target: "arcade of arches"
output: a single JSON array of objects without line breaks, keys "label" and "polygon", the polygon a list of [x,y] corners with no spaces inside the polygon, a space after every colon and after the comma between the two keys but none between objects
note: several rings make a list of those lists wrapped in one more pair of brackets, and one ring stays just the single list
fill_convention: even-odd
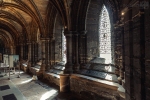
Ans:
[{"label": "arcade of arches", "polygon": [[83,97],[87,97],[94,100],[150,100],[150,49],[150,33],[150,9],[149,0],[0,0],[0,59],[3,64],[3,54],[14,55],[19,55],[20,66],[23,71],[36,77],[40,80],[44,80],[48,83],[53,83],[60,87],[60,92],[73,92]]}]

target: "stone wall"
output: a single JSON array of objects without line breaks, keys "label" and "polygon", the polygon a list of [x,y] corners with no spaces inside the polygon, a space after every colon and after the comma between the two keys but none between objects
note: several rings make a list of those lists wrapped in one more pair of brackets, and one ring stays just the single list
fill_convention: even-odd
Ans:
[{"label": "stone wall", "polygon": [[150,100],[150,82],[149,84],[150,80],[150,8],[149,6],[146,10],[145,8],[145,55],[146,53],[145,58],[145,87],[146,91],[145,89],[146,94],[145,92],[146,96],[146,100]]},{"label": "stone wall", "polygon": [[148,47],[149,42],[148,41],[149,37],[148,33],[149,35],[149,11],[148,13],[149,8],[144,8],[144,5],[145,7],[147,2],[149,4],[148,0],[144,2],[143,0],[139,1],[133,0],[129,2],[125,0],[124,0],[123,4],[122,2],[123,8],[122,12],[126,13],[123,15],[122,15],[124,18],[124,54],[125,80],[126,98],[128,100],[149,100],[148,91],[149,91],[148,86],[149,85],[145,85],[145,82],[149,80],[149,74],[147,73],[149,68],[148,69],[149,62],[148,64],[149,55],[148,51],[149,45]]},{"label": "stone wall", "polygon": [[61,18],[58,13],[56,20],[55,25],[54,40],[55,42],[54,49],[55,63],[58,62],[60,62],[62,59],[62,36],[63,28],[61,20]]},{"label": "stone wall", "polygon": [[72,91],[80,95],[80,96],[84,96],[85,97],[89,100],[100,100],[98,99],[103,100],[121,100],[121,99],[118,93],[117,92],[117,88],[118,88],[116,84],[115,83],[110,85],[109,86],[109,81],[108,83],[106,82],[102,83],[104,82],[100,82],[104,80],[100,80],[92,78],[86,78],[86,77],[85,75],[83,79],[82,75],[71,75],[70,80],[70,85],[71,91]]},{"label": "stone wall", "polygon": [[88,10],[87,17],[86,25],[87,31],[87,57],[88,61],[90,60],[94,57],[98,57],[99,55],[99,33],[98,35],[99,31],[99,21],[100,15],[99,17],[101,10],[102,4],[101,4],[96,0],[92,0],[90,3]]}]

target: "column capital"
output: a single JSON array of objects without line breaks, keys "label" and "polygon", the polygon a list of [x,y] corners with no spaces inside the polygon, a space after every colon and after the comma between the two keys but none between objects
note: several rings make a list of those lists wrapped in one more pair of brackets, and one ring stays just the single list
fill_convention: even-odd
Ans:
[{"label": "column capital", "polygon": [[64,35],[67,36],[71,36],[75,34],[79,34],[78,33],[77,31],[70,31],[66,30],[65,32],[64,30]]},{"label": "column capital", "polygon": [[84,35],[88,32],[85,30],[83,31],[79,31],[79,35]]},{"label": "column capital", "polygon": [[47,41],[51,40],[49,39],[51,38],[41,38],[41,40],[42,42]]},{"label": "column capital", "polygon": [[31,45],[31,42],[27,42],[28,45]]}]

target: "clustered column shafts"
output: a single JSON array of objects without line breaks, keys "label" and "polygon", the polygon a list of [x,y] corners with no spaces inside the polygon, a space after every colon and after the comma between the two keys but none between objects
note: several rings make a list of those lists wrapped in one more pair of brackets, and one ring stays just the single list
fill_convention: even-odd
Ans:
[{"label": "clustered column shafts", "polygon": [[78,52],[79,54],[78,49],[78,34],[75,34],[73,35],[75,39],[75,49],[74,47],[75,51],[75,63],[73,68],[74,72],[75,73],[79,71],[80,64],[79,63],[79,59],[78,54],[79,56]]},{"label": "clustered column shafts", "polygon": [[32,51],[31,47],[31,43],[29,41],[28,46],[28,59],[31,63],[31,56],[32,58],[31,49]]},{"label": "clustered column shafts", "polygon": [[34,42],[32,42],[31,47],[31,51],[32,49],[31,54],[31,60],[32,64],[30,65],[34,66],[35,62],[34,64]]},{"label": "clustered column shafts", "polygon": [[67,52],[67,61],[65,67],[64,73],[71,74],[69,73],[73,73],[73,69],[72,66],[73,68],[72,59],[72,32],[70,31],[64,31],[64,35],[66,36],[66,40]]},{"label": "clustered column shafts", "polygon": [[42,43],[42,64],[40,70],[42,72],[44,72],[46,67],[46,55],[45,57],[46,53],[45,55],[46,51],[45,48],[46,40],[43,38],[41,39]]},{"label": "clustered column shafts", "polygon": [[20,44],[21,50],[21,59],[23,59],[23,44]]},{"label": "clustered column shafts", "polygon": [[79,36],[79,44],[80,42],[79,47],[79,63],[82,64],[86,63],[87,61],[87,55],[86,46],[87,48],[86,39],[86,32],[88,31],[80,31],[79,34],[78,38]]},{"label": "clustered column shafts", "polygon": [[52,62],[53,58],[52,56],[53,52],[52,54],[53,49],[52,51],[52,46],[53,38],[50,38],[49,47],[49,59],[50,63],[49,61],[51,69],[53,64]]},{"label": "clustered column shafts", "polygon": [[49,59],[49,38],[46,38],[45,41],[45,57],[46,59],[45,60],[46,68],[47,72],[50,68]]}]

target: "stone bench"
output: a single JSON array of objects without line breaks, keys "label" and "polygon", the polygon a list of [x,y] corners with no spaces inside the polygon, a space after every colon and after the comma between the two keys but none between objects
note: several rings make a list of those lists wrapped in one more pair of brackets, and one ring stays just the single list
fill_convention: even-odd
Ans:
[{"label": "stone bench", "polygon": [[100,79],[87,76],[79,74],[72,74],[70,77],[70,87],[71,91],[76,93],[80,95],[81,96],[87,97],[89,99],[95,100],[99,100],[101,98],[103,100],[123,100],[124,92],[125,92],[121,85],[117,84],[119,83],[112,82],[105,80]]},{"label": "stone bench", "polygon": [[43,78],[47,80],[51,83],[53,83],[59,86],[60,86],[60,74],[62,74],[65,67],[64,65],[66,64],[63,63],[59,63],[55,65],[54,64],[53,68],[52,68],[47,72],[45,72],[43,76],[45,77]]}]

